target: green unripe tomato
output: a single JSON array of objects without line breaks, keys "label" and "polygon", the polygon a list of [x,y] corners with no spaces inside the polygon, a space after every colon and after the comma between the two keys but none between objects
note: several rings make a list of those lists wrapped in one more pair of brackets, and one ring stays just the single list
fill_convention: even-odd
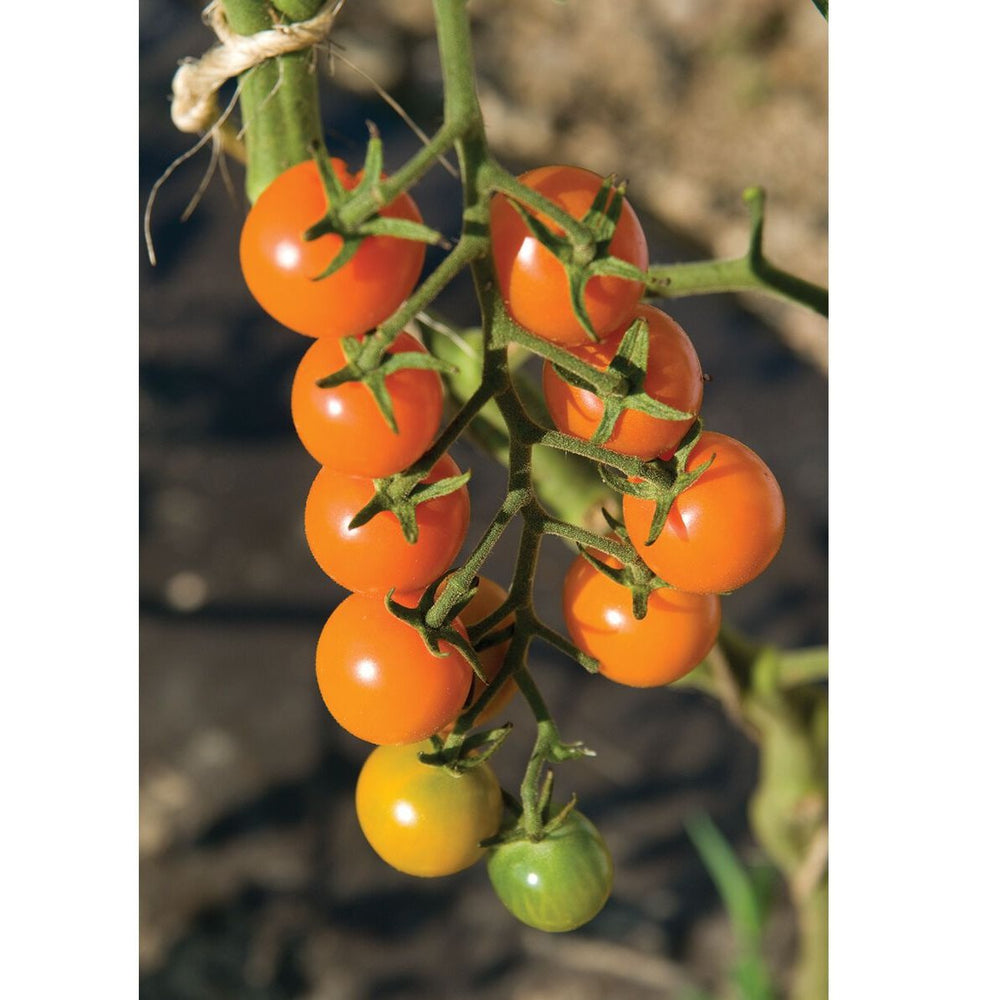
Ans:
[{"label": "green unripe tomato", "polygon": [[605,842],[593,824],[575,809],[559,827],[539,841],[519,840],[501,844],[491,850],[487,864],[489,877],[500,900],[513,915],[529,926],[549,932],[570,931],[588,922],[602,909],[610,894],[613,878],[613,862]]}]

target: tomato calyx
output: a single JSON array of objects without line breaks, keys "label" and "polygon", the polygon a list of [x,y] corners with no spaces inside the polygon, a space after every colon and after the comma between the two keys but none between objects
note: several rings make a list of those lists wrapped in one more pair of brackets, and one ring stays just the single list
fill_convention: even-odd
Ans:
[{"label": "tomato calyx", "polygon": [[418,632],[427,649],[436,657],[444,657],[448,653],[439,646],[442,641],[452,645],[468,663],[476,677],[485,683],[488,681],[474,649],[466,634],[451,623],[457,618],[457,614],[441,626],[433,627],[427,624],[426,616],[435,602],[435,592],[443,577],[425,589],[414,607],[394,600],[395,588],[389,590],[384,599],[386,609],[395,617],[409,625]]},{"label": "tomato calyx", "polygon": [[647,394],[645,390],[649,350],[649,323],[644,317],[638,317],[628,328],[606,370],[618,376],[614,389],[602,391],[597,385],[557,364],[552,365],[557,374],[570,385],[595,393],[603,402],[603,414],[590,440],[592,444],[603,445],[610,438],[624,409],[632,409],[662,420],[676,421],[692,419],[694,414],[673,407]]},{"label": "tomato calyx", "polygon": [[[439,232],[421,223],[409,219],[384,217],[378,213],[378,206],[386,201],[381,191],[383,156],[381,140],[375,127],[369,124],[370,134],[361,181],[349,192],[332,168],[328,153],[318,141],[311,144],[310,151],[318,170],[327,199],[327,211],[319,220],[307,229],[303,235],[304,241],[314,241],[326,235],[336,235],[343,240],[341,248],[323,271],[313,277],[314,281],[322,280],[346,265],[355,256],[365,238],[381,236],[414,241],[447,248],[451,245]],[[348,222],[345,217],[347,208],[370,198],[377,206],[359,222]]]},{"label": "tomato calyx", "polygon": [[[414,545],[419,537],[416,509],[419,504],[454,492],[464,487],[471,477],[471,471],[444,478],[428,483],[422,481],[427,473],[419,469],[373,480],[374,495],[354,516],[348,526],[351,530],[361,527],[381,512],[390,512],[398,519],[405,540]],[[421,460],[420,466],[427,465],[426,460]]]},{"label": "tomato calyx", "polygon": [[646,565],[630,543],[623,524],[619,522],[603,508],[602,513],[614,533],[615,540],[627,545],[635,556],[627,562],[612,566],[608,559],[618,563],[617,559],[605,553],[592,551],[585,546],[578,544],[580,555],[589,565],[612,581],[630,591],[632,604],[632,614],[636,621],[641,621],[647,614],[649,597],[656,590],[666,588],[673,589],[670,585],[656,574]]},{"label": "tomato calyx", "polygon": [[501,726],[463,737],[455,742],[450,738],[444,741],[439,735],[431,738],[435,748],[433,752],[420,752],[417,757],[427,765],[442,767],[457,775],[470,771],[486,762],[500,747],[513,728],[511,722]]},{"label": "tomato calyx", "polygon": [[591,341],[595,342],[600,339],[593,326],[585,305],[584,294],[587,283],[596,276],[615,277],[641,282],[648,287],[650,282],[648,273],[630,262],[611,255],[609,249],[625,200],[625,182],[618,183],[615,175],[609,175],[603,181],[588,210],[579,222],[589,238],[583,241],[572,239],[557,226],[555,232],[532,212],[516,200],[516,195],[504,191],[504,196],[526,226],[533,237],[561,263],[567,275],[573,313]]},{"label": "tomato calyx", "polygon": [[380,412],[393,432],[398,434],[399,430],[393,409],[392,400],[386,381],[391,375],[405,369],[430,370],[447,374],[455,374],[455,367],[427,352],[407,351],[390,354],[387,349],[389,345],[378,343],[373,335],[368,335],[363,339],[348,336],[340,342],[347,362],[341,369],[316,381],[316,387],[323,389],[331,389],[350,382],[360,382],[370,391]]},{"label": "tomato calyx", "polygon": [[619,493],[628,494],[653,501],[655,505],[654,513],[645,544],[652,545],[660,535],[675,501],[680,494],[700,478],[714,460],[714,455],[690,471],[686,470],[687,459],[702,433],[703,424],[699,416],[694,422],[669,459],[659,458],[643,463],[641,478],[636,479],[608,466],[599,466],[599,473],[606,484]]},{"label": "tomato calyx", "polygon": [[513,797],[505,797],[505,805],[512,811],[512,815],[495,835],[482,842],[483,847],[497,847],[504,844],[526,841],[538,843],[551,836],[564,825],[577,807],[578,797],[574,792],[568,801],[553,814],[552,795],[554,784],[554,776],[552,771],[547,771],[539,795],[537,806],[539,824],[534,830],[527,820],[527,813]]}]

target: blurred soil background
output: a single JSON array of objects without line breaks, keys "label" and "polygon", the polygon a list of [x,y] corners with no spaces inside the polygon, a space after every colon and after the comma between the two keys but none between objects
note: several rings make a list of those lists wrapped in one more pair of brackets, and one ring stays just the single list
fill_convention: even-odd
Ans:
[{"label": "blurred soil background", "polygon": [[[756,753],[714,702],[698,693],[620,688],[535,645],[534,673],[566,739],[584,738],[599,756],[560,768],[556,791],[576,794],[609,843],[617,865],[615,890],[603,914],[573,935],[548,936],[518,925],[494,899],[483,868],[426,883],[391,871],[368,848],[353,818],[353,785],[369,747],[340,731],[319,700],[313,673],[314,641],[342,593],[312,562],[302,533],[302,506],[316,467],[295,439],[287,406],[291,378],[308,341],[277,326],[253,303],[238,274],[237,241],[245,206],[215,178],[189,222],[179,220],[209,161],[203,151],[163,186],[152,215],[158,267],[140,260],[140,625],[140,995],[146,1000],[449,1000],[680,1000],[692,985],[723,992],[733,945],[717,894],[683,830],[684,817],[707,810],[748,862],[760,861],[747,832],[746,803],[755,781]],[[562,160],[627,177],[656,262],[742,253],[747,236],[740,191],[759,182],[769,193],[765,248],[775,262],[818,282],[826,281],[826,25],[809,0],[472,0],[484,111],[495,152],[514,169]],[[801,309],[719,295],[667,305],[691,336],[713,381],[706,387],[705,424],[746,441],[770,464],[785,490],[789,523],[785,547],[764,577],[723,602],[727,619],[752,636],[790,647],[826,642],[827,414],[826,323]],[[429,0],[346,0],[334,38],[341,53],[392,93],[427,132],[440,120],[440,76]],[[140,188],[144,196],[170,162],[193,145],[169,121],[170,80],[179,58],[201,54],[213,41],[194,2],[140,0]],[[369,119],[383,132],[390,169],[412,154],[418,142],[362,76],[339,60],[322,93],[330,149],[359,167]],[[472,470],[473,541],[499,502],[503,474],[469,445],[458,446],[454,457]],[[440,169],[414,190],[427,221],[453,235],[458,229],[458,184]],[[545,619],[560,626],[559,587],[573,553],[547,542],[535,594]],[[496,761],[508,789],[518,784],[534,731],[527,709],[515,704],[508,714],[516,730]],[[795,942],[781,892],[767,946],[778,970],[787,971]],[[470,288],[459,282],[438,305],[458,325],[477,322]],[[512,553],[506,547],[488,563],[489,574],[506,584]]]}]

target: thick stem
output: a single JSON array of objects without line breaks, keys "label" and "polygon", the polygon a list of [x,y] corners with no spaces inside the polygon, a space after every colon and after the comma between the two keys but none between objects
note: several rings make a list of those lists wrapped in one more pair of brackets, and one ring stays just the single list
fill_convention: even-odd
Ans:
[{"label": "thick stem", "polygon": [[727,292],[761,292],[805,306],[824,316],[828,316],[828,290],[776,267],[763,258],[753,265],[747,256],[735,259],[703,261],[650,267],[647,273],[650,279],[649,291],[658,297],[671,298]]},{"label": "thick stem", "polygon": [[[247,157],[246,192],[251,204],[271,181],[286,169],[309,158],[312,143],[322,143],[322,125],[320,117],[315,59],[311,49],[266,60],[242,74],[240,78],[240,103]],[[226,17],[233,30],[242,35],[250,35],[273,27],[268,4],[260,0],[223,0]],[[316,14],[323,0],[300,0],[298,8],[306,14],[293,20],[304,20]]]}]

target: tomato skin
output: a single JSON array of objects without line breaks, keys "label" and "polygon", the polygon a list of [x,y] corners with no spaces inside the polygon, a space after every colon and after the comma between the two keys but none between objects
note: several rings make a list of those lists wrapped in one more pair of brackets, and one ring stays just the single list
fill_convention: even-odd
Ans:
[{"label": "tomato skin", "polygon": [[[559,260],[536,239],[504,195],[496,193],[490,203],[490,220],[494,264],[502,297],[511,317],[535,335],[566,346],[584,343],[591,339],[573,312],[567,274]],[[584,217],[604,180],[596,173],[576,166],[554,165],[533,169],[517,178],[579,219]],[[644,290],[642,282],[609,276],[591,277],[584,290],[585,309],[598,338],[616,329],[634,310]],[[646,239],[634,210],[626,199],[610,245],[610,254],[646,270],[649,262]],[[540,216],[541,221],[556,232],[547,216]]]},{"label": "tomato skin", "polygon": [[[403,470],[417,460],[433,442],[440,423],[443,407],[443,390],[440,376],[432,370],[404,369],[387,376],[386,386],[392,401],[398,433],[394,433],[379,409],[370,390],[359,381],[325,389],[316,386],[316,381],[344,367],[347,362],[340,339],[323,338],[315,341],[303,355],[294,378],[291,396],[292,419],[302,444],[318,463],[343,474],[372,478],[384,477]],[[418,340],[402,332],[388,349],[390,354],[409,352],[427,353]]]},{"label": "tomato skin", "polygon": [[[382,597],[350,593],[329,616],[318,641],[316,655],[317,682],[326,708],[341,726],[357,738],[376,744],[417,743],[443,728],[459,714],[471,683],[472,671],[467,661],[451,644],[441,641],[440,648],[447,654],[439,658],[429,651],[416,629],[389,613]],[[403,595],[399,602],[415,606],[416,600]],[[456,621],[455,626],[462,634],[465,627]]]},{"label": "tomato skin", "polygon": [[[446,572],[460,550],[469,526],[470,502],[466,485],[447,495],[417,505],[418,538],[414,544],[407,543],[398,519],[389,511],[380,512],[364,525],[352,530],[348,526],[354,515],[375,495],[372,479],[348,476],[324,467],[319,470],[308,495],[305,508],[305,534],[310,549],[319,566],[333,579],[349,590],[360,593],[383,594],[394,587],[403,592],[420,591]],[[423,482],[432,482],[459,474],[459,468],[447,453],[434,466]]]},{"label": "tomato skin", "polygon": [[588,922],[602,909],[610,894],[613,878],[613,862],[602,836],[587,818],[574,809],[560,827],[540,841],[521,840],[504,843],[491,849],[487,864],[490,880],[501,902],[518,919],[529,926],[549,932],[570,931]]},{"label": "tomato skin", "polygon": [[660,577],[678,589],[692,593],[726,593],[744,585],[762,573],[780,549],[785,529],[785,507],[781,489],[767,465],[751,450],[733,438],[714,432],[704,432],[690,453],[686,468],[691,470],[715,453],[715,460],[699,479],[677,497],[659,537],[652,545],[645,545],[654,512],[654,502],[626,494],[623,498],[623,517],[628,535],[644,562]]},{"label": "tomato skin", "polygon": [[[267,313],[291,330],[312,337],[339,337],[362,334],[389,317],[412,291],[420,275],[425,255],[424,243],[385,236],[366,237],[351,260],[328,277],[316,281],[343,247],[342,237],[330,233],[308,242],[302,235],[327,213],[326,196],[316,164],[310,159],[283,171],[260,195],[247,215],[242,229],[239,252],[244,279],[252,295]],[[410,195],[403,193],[378,213],[383,216],[422,221],[418,208]],[[331,158],[331,167],[346,189],[353,189],[362,179],[364,171],[351,175],[342,159]]]},{"label": "tomato skin", "polygon": [[[702,403],[704,385],[701,366],[695,348],[682,328],[668,315],[651,306],[639,305],[634,314],[616,331],[597,343],[586,343],[570,349],[575,355],[595,367],[607,370],[629,325],[638,317],[645,318],[649,325],[649,350],[645,391],[650,396],[677,409],[697,415]],[[695,419],[672,421],[626,408],[620,415],[610,436],[603,446],[613,451],[647,460],[675,448]],[[604,405],[597,395],[587,390],[570,385],[559,376],[550,362],[546,361],[543,368],[543,390],[548,410],[557,428],[562,432],[588,441],[597,429],[604,411]]]},{"label": "tomato skin", "polygon": [[487,762],[460,774],[420,762],[418,752],[434,752],[430,740],[415,744],[376,747],[363,765],[357,782],[355,800],[359,824],[370,845],[387,864],[406,874],[422,877],[446,876],[468,868],[486,854],[479,842],[497,833],[504,812],[500,785]]},{"label": "tomato skin", "polygon": [[[618,683],[635,687],[651,687],[667,684],[687,674],[702,661],[714,644],[721,625],[721,602],[716,594],[693,594],[661,588],[649,594],[646,617],[638,621],[633,617],[631,592],[602,573],[579,555],[569,569],[563,586],[563,611],[570,637],[579,650],[598,659],[600,673]],[[617,568],[622,566],[616,559],[591,549],[590,554]]]},{"label": "tomato skin", "polygon": [[[459,614],[460,619],[468,629],[481,621],[505,601],[509,593],[492,579],[479,575],[479,588],[473,598]],[[511,676],[478,716],[475,723],[480,724],[495,717],[509,704],[517,689],[516,681]],[[491,680],[497,676],[503,665],[511,641],[488,647],[478,653],[480,663],[486,676]],[[469,701],[470,705],[480,697],[487,686],[475,675]],[[509,614],[496,626],[498,630],[514,624],[514,614]]]}]

